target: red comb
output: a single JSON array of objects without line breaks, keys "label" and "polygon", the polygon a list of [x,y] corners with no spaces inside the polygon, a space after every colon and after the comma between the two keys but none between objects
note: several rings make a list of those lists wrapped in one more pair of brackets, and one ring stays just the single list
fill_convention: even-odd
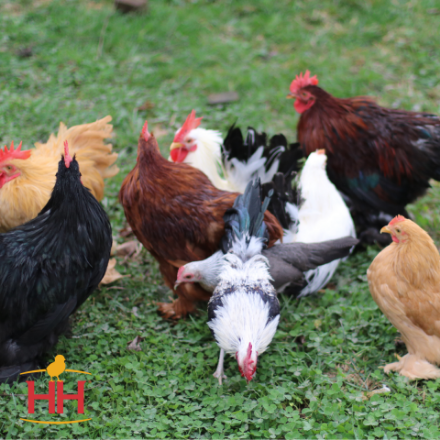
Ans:
[{"label": "red comb", "polygon": [[69,153],[68,144],[67,140],[65,140],[64,143],[64,151],[65,155],[64,157],[64,161],[66,168],[69,168],[72,161],[73,160]]},{"label": "red comb", "polygon": [[309,70],[306,70],[305,74],[300,73],[300,75],[297,75],[295,79],[292,82],[290,86],[290,91],[292,94],[296,94],[300,89],[309,85],[317,85],[318,83],[318,79],[316,75],[310,78],[310,74]]},{"label": "red comb", "polygon": [[397,223],[405,221],[406,219],[405,217],[401,215],[398,215],[392,219],[389,224],[389,225],[393,225]]},{"label": "red comb", "polygon": [[147,141],[148,141],[151,135],[150,134],[148,131],[148,121],[145,121],[145,123],[141,132],[146,142]]},{"label": "red comb", "polygon": [[249,343],[247,353],[247,355],[244,361],[244,375],[249,382],[252,378],[255,371],[254,361],[251,360],[252,350],[252,345],[253,344]]},{"label": "red comb", "polygon": [[21,141],[19,145],[14,151],[14,142],[12,141],[9,149],[9,151],[7,146],[5,144],[4,149],[0,149],[0,163],[6,160],[11,159],[20,159],[24,160],[29,158],[31,154],[31,150],[21,151],[22,143]]},{"label": "red comb", "polygon": [[196,114],[195,110],[192,110],[185,122],[176,134],[174,140],[174,142],[182,142],[188,133],[199,126],[201,122],[202,118],[203,117],[197,118],[196,119]]}]

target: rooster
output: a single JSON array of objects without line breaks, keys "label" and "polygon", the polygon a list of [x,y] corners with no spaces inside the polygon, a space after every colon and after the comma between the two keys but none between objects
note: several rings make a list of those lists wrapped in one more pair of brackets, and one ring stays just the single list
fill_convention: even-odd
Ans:
[{"label": "rooster", "polygon": [[301,115],[298,125],[298,139],[306,155],[323,148],[328,156],[327,172],[330,179],[338,189],[349,197],[358,210],[371,216],[383,212],[389,215],[406,214],[405,206],[424,194],[429,185],[429,179],[440,180],[440,119],[432,114],[391,109],[381,107],[370,97],[359,97],[344,99],[335,98],[318,86],[318,79],[307,71],[304,75],[297,76],[290,85],[290,94],[286,97],[295,99],[294,108]]},{"label": "rooster", "polygon": [[400,331],[403,340],[409,352],[397,362],[385,365],[384,372],[396,371],[410,379],[431,379],[440,378],[440,369],[435,366],[440,364],[440,257],[439,252],[430,236],[415,223],[399,215],[392,220],[388,225],[382,228],[381,232],[390,234],[393,242],[378,254],[368,269],[367,274],[370,291],[375,301],[381,310],[396,328]]},{"label": "rooster", "polygon": [[259,178],[254,182],[249,182],[244,194],[237,197],[232,208],[225,213],[225,235],[222,240],[222,248],[224,252],[218,284],[208,304],[208,324],[221,350],[217,369],[214,375],[221,385],[224,377],[223,368],[225,352],[236,357],[241,375],[249,382],[254,377],[257,367],[257,359],[268,347],[276,331],[280,316],[280,307],[275,290],[271,284],[268,261],[261,253],[269,238],[266,226],[263,221],[263,216],[269,202],[269,197],[261,204]]},{"label": "rooster", "polygon": [[112,136],[111,116],[108,116],[93,123],[76,126],[67,129],[65,125],[61,122],[57,136],[51,134],[46,144],[36,143],[36,149],[21,151],[21,144],[15,149],[13,142],[8,150],[6,146],[0,152],[0,232],[5,232],[34,218],[42,209],[48,201],[55,183],[55,176],[59,158],[63,151],[64,140],[69,142],[71,153],[76,155],[76,159],[81,167],[83,184],[89,189],[99,202],[104,196],[104,179],[114,176],[119,170],[114,164],[117,158],[117,153],[111,153],[112,146],[103,142],[107,138]]},{"label": "rooster", "polygon": [[[224,232],[223,214],[233,203],[238,194],[222,191],[214,187],[204,173],[186,164],[167,161],[160,153],[155,137],[148,132],[148,126],[146,122],[139,138],[137,163],[132,171],[126,176],[120,190],[119,197],[129,224],[138,239],[156,259],[167,286],[173,289],[178,269],[186,263],[207,258],[218,250],[220,240]],[[195,310],[195,301],[207,301],[211,294],[199,286],[188,284],[179,286],[176,291],[179,298],[170,304],[164,303],[160,304],[159,311],[164,317],[178,319]],[[270,236],[269,246],[282,237],[284,231],[273,215],[266,213],[265,220]]]},{"label": "rooster", "polygon": [[0,236],[0,382],[10,382],[15,380],[19,374],[37,368],[41,355],[56,344],[59,335],[67,329],[69,316],[91,295],[104,275],[109,260],[112,241],[111,227],[107,215],[96,199],[81,183],[79,165],[76,159],[71,157],[66,143],[65,154],[58,166],[55,185],[49,200],[35,219]]},{"label": "rooster", "polygon": [[249,126],[246,139],[244,139],[240,129],[234,125],[230,128],[226,137],[223,142],[220,132],[199,127],[202,118],[196,118],[194,109],[190,114],[181,128],[177,131],[173,142],[170,147],[170,160],[181,163],[187,163],[204,172],[213,184],[219,189],[243,193],[248,182],[258,177],[262,183],[269,182],[278,171],[288,174],[292,171],[299,171],[298,160],[303,156],[298,144],[288,145],[286,138],[281,134],[273,136],[268,143],[266,133],[259,133]]}]

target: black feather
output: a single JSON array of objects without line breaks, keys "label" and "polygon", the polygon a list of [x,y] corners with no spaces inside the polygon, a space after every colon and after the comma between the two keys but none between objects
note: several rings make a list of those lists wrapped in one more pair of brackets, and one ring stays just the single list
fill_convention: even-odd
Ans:
[{"label": "black feather", "polygon": [[279,161],[277,172],[282,172],[285,176],[289,175],[293,172],[299,172],[302,166],[301,160],[303,157],[303,151],[299,143],[288,144],[287,140],[283,134],[274,135],[268,142],[266,133],[258,133],[253,127],[248,127],[246,138],[244,140],[241,130],[233,124],[230,128],[227,135],[224,140],[222,148],[222,159],[224,165],[234,158],[242,162],[247,162],[254,153],[261,147],[263,147],[262,157],[266,157],[265,168],[266,173],[271,168],[274,162]]},{"label": "black feather", "polygon": [[234,240],[240,240],[246,236],[247,243],[249,243],[251,236],[258,237],[263,239],[263,243],[267,243],[269,239],[267,228],[263,220],[265,212],[270,201],[273,191],[269,191],[263,203],[261,201],[261,189],[260,178],[249,182],[243,195],[239,195],[236,199],[232,208],[228,209],[225,213],[223,218],[225,223],[225,233],[221,240],[220,247],[223,253],[227,253],[232,247]]},{"label": "black feather", "polygon": [[42,354],[56,344],[58,337],[68,326],[68,318],[91,294],[104,276],[108,264],[112,242],[111,227],[106,213],[90,192],[81,183],[78,163],[74,158],[67,169],[63,159],[59,162],[57,178],[50,200],[35,219],[0,236],[0,381],[14,381],[19,373],[28,370],[30,365],[35,365]]}]

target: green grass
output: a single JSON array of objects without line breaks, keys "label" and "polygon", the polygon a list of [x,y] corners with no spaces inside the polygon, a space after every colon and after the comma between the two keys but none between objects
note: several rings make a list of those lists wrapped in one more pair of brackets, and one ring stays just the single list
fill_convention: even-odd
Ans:
[{"label": "green grass", "polygon": [[[377,96],[381,104],[440,113],[440,48],[434,31],[438,28],[439,1],[302,0],[217,1],[151,0],[147,15],[120,15],[113,10],[111,1],[0,0],[0,142],[22,141],[26,147],[48,138],[61,120],[70,125],[90,122],[111,113],[117,135],[114,142],[122,172],[108,184],[104,205],[110,215],[116,240],[123,241],[118,232],[126,224],[116,196],[123,178],[135,163],[136,141],[144,120],[163,135],[159,140],[165,155],[175,130],[193,107],[204,117],[204,127],[224,130],[236,120],[241,126],[253,125],[272,134],[282,131],[294,141],[297,116],[285,95],[294,75],[308,68],[320,77],[320,85],[338,97],[366,94]],[[226,360],[227,382],[220,388],[212,375],[219,354],[206,323],[206,306],[201,307],[198,314],[175,324],[162,321],[156,314],[155,300],[168,300],[169,291],[164,287],[154,261],[144,250],[136,260],[119,261],[118,270],[131,276],[97,292],[75,315],[71,338],[61,338],[56,351],[48,354],[49,363],[57,352],[65,356],[69,368],[93,372],[91,382],[86,385],[86,415],[92,421],[74,425],[35,425],[18,420],[27,417],[26,384],[0,385],[0,435],[7,438],[391,438],[434,438],[439,436],[440,382],[409,382],[394,374],[387,377],[379,367],[405,352],[397,333],[373,302],[366,281],[366,270],[379,249],[373,248],[344,262],[334,280],[336,288],[298,302],[281,295],[282,319],[273,344],[259,361],[258,374],[249,385],[240,377],[234,359]],[[439,187],[411,209],[418,223],[440,240]],[[241,100],[226,106],[208,107],[207,94],[236,90]],[[141,352],[127,351],[127,344],[139,335],[143,337]],[[45,403],[37,403],[35,419],[49,419]],[[76,404],[66,404],[65,420],[77,419]],[[365,395],[384,384],[392,390],[387,394]],[[31,47],[33,56],[20,59],[18,51]],[[47,381],[40,379],[36,390],[47,393]],[[138,110],[147,100],[155,105],[151,110]]]}]

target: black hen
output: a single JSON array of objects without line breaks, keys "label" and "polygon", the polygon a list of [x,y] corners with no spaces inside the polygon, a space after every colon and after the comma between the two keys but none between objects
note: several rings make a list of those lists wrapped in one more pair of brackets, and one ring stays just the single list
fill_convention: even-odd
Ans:
[{"label": "black hen", "polygon": [[41,355],[56,344],[60,334],[67,329],[69,316],[89,297],[104,276],[109,259],[112,242],[111,227],[106,213],[88,189],[81,184],[78,162],[69,156],[66,144],[66,157],[59,162],[57,178],[50,200],[35,219],[0,236],[0,382],[14,381],[20,373],[37,368]]}]

